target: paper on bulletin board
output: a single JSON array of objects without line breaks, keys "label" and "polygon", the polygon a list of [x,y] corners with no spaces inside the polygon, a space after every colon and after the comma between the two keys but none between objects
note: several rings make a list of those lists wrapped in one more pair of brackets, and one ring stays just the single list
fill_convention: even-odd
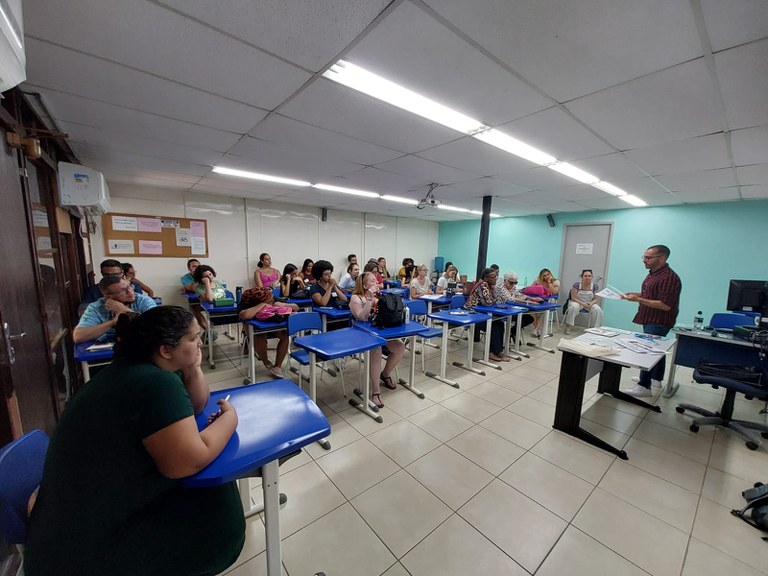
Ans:
[{"label": "paper on bulletin board", "polygon": [[194,255],[206,255],[206,241],[204,237],[191,237],[192,243],[191,253]]},{"label": "paper on bulletin board", "polygon": [[138,217],[138,232],[146,232],[161,233],[162,229],[161,220],[157,218],[152,218]]},{"label": "paper on bulletin board", "polygon": [[114,231],[127,231],[138,232],[138,222],[136,217],[122,216],[112,216],[112,227]]},{"label": "paper on bulletin board", "polygon": [[575,253],[581,255],[589,255],[593,254],[594,244],[592,243],[577,243],[576,246]]},{"label": "paper on bulletin board", "polygon": [[134,254],[134,240],[112,239],[108,239],[108,249],[110,254]]},{"label": "paper on bulletin board", "polygon": [[161,224],[162,228],[180,228],[181,224],[179,220],[177,219],[161,219]]},{"label": "paper on bulletin board", "polygon": [[190,221],[190,232],[192,237],[205,237],[205,222],[199,221]]},{"label": "paper on bulletin board", "polygon": [[180,247],[191,247],[192,243],[189,228],[175,228],[176,240],[176,245]]},{"label": "paper on bulletin board", "polygon": [[50,236],[37,236],[36,241],[38,251],[48,251],[52,250],[52,245]]},{"label": "paper on bulletin board", "polygon": [[148,240],[139,240],[139,254],[154,255],[162,255],[162,251],[163,247],[162,241]]},{"label": "paper on bulletin board", "polygon": [[46,212],[41,210],[33,210],[33,225],[36,227],[45,228],[49,227],[48,221],[48,217]]}]

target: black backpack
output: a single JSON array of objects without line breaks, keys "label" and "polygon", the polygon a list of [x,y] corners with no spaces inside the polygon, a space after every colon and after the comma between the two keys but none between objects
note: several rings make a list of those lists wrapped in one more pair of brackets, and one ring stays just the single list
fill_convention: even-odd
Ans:
[{"label": "black backpack", "polygon": [[373,326],[377,328],[387,328],[401,326],[405,322],[404,304],[401,296],[396,294],[382,294],[378,300],[376,313],[372,321]]}]

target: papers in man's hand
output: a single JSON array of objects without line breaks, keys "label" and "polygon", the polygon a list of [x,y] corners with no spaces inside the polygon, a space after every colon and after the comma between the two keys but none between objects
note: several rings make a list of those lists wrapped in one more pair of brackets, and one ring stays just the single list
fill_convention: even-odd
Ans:
[{"label": "papers in man's hand", "polygon": [[611,344],[595,341],[582,341],[566,339],[561,339],[557,346],[558,349],[574,353],[585,356],[594,357],[599,357],[618,354],[619,352]]},{"label": "papers in man's hand", "polygon": [[604,298],[616,300],[620,300],[624,298],[625,294],[621,291],[616,288],[606,284],[606,287],[595,295]]},{"label": "papers in man's hand", "polygon": [[114,342],[107,343],[99,343],[93,344],[87,347],[86,350],[94,352],[97,351],[111,350],[114,346]]}]

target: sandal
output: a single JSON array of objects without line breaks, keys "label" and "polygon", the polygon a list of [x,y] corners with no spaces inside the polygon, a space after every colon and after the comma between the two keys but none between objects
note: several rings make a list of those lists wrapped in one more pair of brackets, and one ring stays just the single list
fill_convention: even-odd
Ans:
[{"label": "sandal", "polygon": [[391,376],[386,376],[382,373],[380,377],[382,382],[387,389],[395,390],[397,389],[397,385],[392,380]]},{"label": "sandal", "polygon": [[379,408],[383,408],[384,404],[382,400],[381,401],[381,397],[380,393],[375,393],[373,394],[372,395],[372,400],[375,406]]}]

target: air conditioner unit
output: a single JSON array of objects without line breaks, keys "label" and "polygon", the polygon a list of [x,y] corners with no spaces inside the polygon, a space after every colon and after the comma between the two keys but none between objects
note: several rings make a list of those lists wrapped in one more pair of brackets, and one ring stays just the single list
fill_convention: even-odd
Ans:
[{"label": "air conditioner unit", "polygon": [[63,162],[58,162],[58,177],[60,200],[61,206],[76,206],[81,207],[92,216],[99,216],[110,211],[111,205],[108,187],[102,173],[96,170],[79,165]]},{"label": "air conditioner unit", "polygon": [[21,0],[0,0],[0,92],[6,91],[18,85],[26,79],[26,74],[25,70],[26,62],[24,44],[22,12]]}]

